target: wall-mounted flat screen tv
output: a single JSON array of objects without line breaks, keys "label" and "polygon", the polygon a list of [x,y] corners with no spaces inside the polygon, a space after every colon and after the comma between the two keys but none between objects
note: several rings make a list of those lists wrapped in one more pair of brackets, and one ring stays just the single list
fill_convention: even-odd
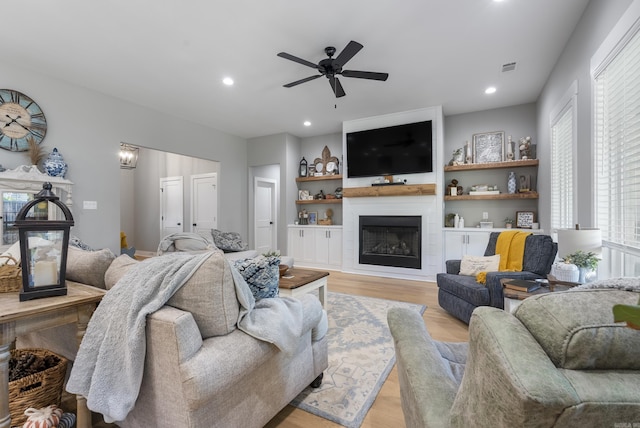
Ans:
[{"label": "wall-mounted flat screen tv", "polygon": [[347,176],[351,178],[433,172],[432,121],[419,122],[375,129],[346,133]]}]

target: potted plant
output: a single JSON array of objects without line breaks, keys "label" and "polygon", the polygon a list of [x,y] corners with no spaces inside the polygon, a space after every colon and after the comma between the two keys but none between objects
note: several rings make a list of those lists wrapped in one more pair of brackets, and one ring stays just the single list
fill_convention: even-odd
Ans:
[{"label": "potted plant", "polygon": [[588,273],[595,271],[600,260],[595,253],[591,252],[585,252],[581,250],[577,250],[577,251],[562,258],[563,262],[576,265],[579,269],[579,273],[580,273],[578,282],[583,283],[586,281],[586,277]]},{"label": "potted plant", "polygon": [[514,220],[511,218],[507,217],[504,219],[505,227],[508,229],[512,228],[512,225]]}]

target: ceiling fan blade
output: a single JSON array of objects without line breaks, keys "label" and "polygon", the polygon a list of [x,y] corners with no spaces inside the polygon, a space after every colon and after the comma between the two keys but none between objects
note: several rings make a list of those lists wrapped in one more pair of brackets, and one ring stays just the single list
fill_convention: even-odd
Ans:
[{"label": "ceiling fan blade", "polygon": [[370,72],[365,71],[347,70],[343,70],[341,74],[345,77],[357,78],[368,79],[373,80],[386,81],[388,77],[388,73]]},{"label": "ceiling fan blade", "polygon": [[335,62],[341,66],[343,66],[356,54],[364,47],[359,43],[354,41],[350,41],[346,47],[342,51],[335,59]]},{"label": "ceiling fan blade", "polygon": [[283,52],[279,52],[277,56],[290,60],[309,67],[317,69],[318,68],[317,64],[311,63],[312,62],[297,57],[290,54]]},{"label": "ceiling fan blade", "polygon": [[339,80],[337,78],[333,76],[329,76],[328,79],[332,89],[332,91],[335,95],[336,99],[342,97],[346,95]]},{"label": "ceiling fan blade", "polygon": [[288,88],[307,82],[318,78],[323,76],[320,74],[312,76],[306,78],[283,85],[284,87]]}]

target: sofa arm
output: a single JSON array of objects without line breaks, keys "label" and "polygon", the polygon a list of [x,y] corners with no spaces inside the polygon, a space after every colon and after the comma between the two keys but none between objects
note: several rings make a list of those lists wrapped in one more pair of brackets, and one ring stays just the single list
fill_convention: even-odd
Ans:
[{"label": "sofa arm", "polygon": [[441,427],[448,426],[448,416],[459,386],[450,368],[448,361],[442,357],[434,341],[429,334],[425,326],[423,318],[418,311],[404,308],[391,308],[387,314],[387,319],[394,341],[398,374],[401,392],[401,403],[407,427]]},{"label": "sofa arm", "polygon": [[326,314],[318,298],[312,294],[304,294],[298,297],[302,304],[303,308],[303,319],[302,334],[303,334],[310,330],[312,331],[312,340],[317,341],[322,339],[328,330],[328,324]]},{"label": "sofa arm", "polygon": [[493,307],[478,307],[472,315],[469,327],[469,353],[463,379],[451,411],[451,426],[456,427],[481,426],[508,427],[533,426],[555,426],[557,419],[565,409],[578,403],[579,397],[571,384],[554,364],[522,323],[511,314]]},{"label": "sofa arm", "polygon": [[147,342],[157,348],[154,353],[162,352],[165,358],[177,364],[181,364],[195,354],[201,347],[203,343],[202,337],[199,329],[191,313],[169,306],[165,306],[147,317]]},{"label": "sofa arm", "polygon": [[460,270],[461,260],[448,260],[445,262],[446,268],[446,272],[449,274],[459,274]]},{"label": "sofa arm", "polygon": [[534,280],[542,277],[534,273],[526,271],[521,272],[507,271],[502,271],[498,272],[488,272],[486,276],[486,286],[489,292],[490,300],[490,306],[502,309],[504,308],[504,296],[502,284],[500,280],[504,278],[527,280]]}]

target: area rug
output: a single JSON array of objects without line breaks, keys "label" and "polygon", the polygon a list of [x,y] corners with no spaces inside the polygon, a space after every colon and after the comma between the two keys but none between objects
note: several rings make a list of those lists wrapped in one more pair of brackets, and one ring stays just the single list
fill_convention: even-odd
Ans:
[{"label": "area rug", "polygon": [[322,385],[319,389],[306,388],[291,404],[306,411],[349,428],[359,428],[395,363],[395,353],[393,341],[387,323],[387,311],[394,307],[407,307],[423,313],[427,306],[396,301],[328,292],[328,313],[329,329],[327,334],[329,367],[325,370]]}]

